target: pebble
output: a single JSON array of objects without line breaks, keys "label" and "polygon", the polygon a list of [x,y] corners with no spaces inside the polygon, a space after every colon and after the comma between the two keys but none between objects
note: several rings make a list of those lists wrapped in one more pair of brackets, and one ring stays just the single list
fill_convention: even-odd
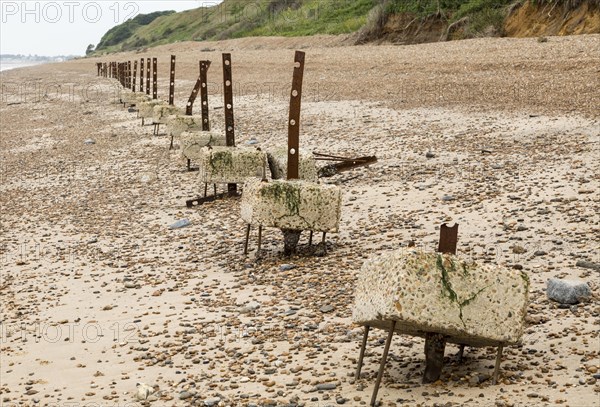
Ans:
[{"label": "pebble", "polygon": [[334,311],[335,307],[331,305],[325,305],[320,308],[320,311],[323,313],[328,313]]},{"label": "pebble", "polygon": [[92,145],[96,144],[96,141],[93,139],[86,139],[84,142],[84,144],[88,145]]},{"label": "pebble", "polygon": [[282,264],[279,268],[280,271],[288,271],[296,268],[297,266],[294,264]]},{"label": "pebble", "polygon": [[317,390],[333,390],[337,388],[337,384],[335,383],[321,383],[323,384],[318,384],[315,386]]},{"label": "pebble", "polygon": [[191,223],[187,218],[178,221],[170,225],[168,228],[172,230],[179,229],[186,227],[191,225]]},{"label": "pebble", "polygon": [[561,304],[576,304],[582,301],[588,300],[591,296],[590,288],[588,284],[582,281],[566,280],[556,279],[555,278],[547,280],[547,297],[552,300],[559,302]]}]

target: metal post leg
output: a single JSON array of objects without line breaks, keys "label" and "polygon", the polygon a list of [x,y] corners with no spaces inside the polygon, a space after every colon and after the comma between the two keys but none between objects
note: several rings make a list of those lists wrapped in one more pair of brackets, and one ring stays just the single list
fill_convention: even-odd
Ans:
[{"label": "metal post leg", "polygon": [[309,247],[313,246],[312,245],[313,235],[313,231],[310,231],[309,240]]},{"label": "metal post leg", "polygon": [[459,348],[458,361],[460,363],[462,363],[463,359],[464,352],[465,346],[466,345],[461,344]]},{"label": "metal post leg", "polygon": [[216,197],[217,193],[217,185],[215,184],[213,184],[214,188],[214,194]]},{"label": "metal post leg", "polygon": [[258,246],[257,253],[260,253],[262,241],[262,226],[259,226],[258,233]]},{"label": "metal post leg", "polygon": [[324,254],[327,254],[326,237],[326,232],[323,232],[322,242],[323,246],[323,250]]},{"label": "metal post leg", "polygon": [[498,347],[496,359],[495,368],[494,370],[492,384],[495,385],[497,384],[500,366],[502,355],[503,349],[503,345],[499,345]]},{"label": "metal post leg", "polygon": [[362,344],[358,361],[357,369],[356,371],[355,378],[357,381],[360,377],[360,375],[363,363],[363,360],[365,352],[370,326],[366,325],[364,328],[364,332]]},{"label": "metal post leg", "polygon": [[208,197],[207,196],[208,183],[205,183],[204,192],[204,197]]},{"label": "metal post leg", "polygon": [[373,407],[375,406],[377,399],[377,395],[384,371],[387,358],[392,339],[395,329],[396,321],[392,321],[392,324],[386,341],[384,350],[380,364],[380,367],[375,386],[371,400],[370,406]]},{"label": "metal post leg", "polygon": [[187,170],[190,171],[191,167],[191,159],[187,159]]},{"label": "metal post leg", "polygon": [[248,253],[249,236],[250,234],[251,226],[249,223],[247,226],[245,243],[244,248],[244,255],[247,255]]}]

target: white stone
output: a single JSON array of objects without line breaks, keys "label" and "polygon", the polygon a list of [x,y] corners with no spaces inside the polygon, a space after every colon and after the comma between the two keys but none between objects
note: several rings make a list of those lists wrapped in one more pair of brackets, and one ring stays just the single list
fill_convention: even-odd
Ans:
[{"label": "white stone", "polygon": [[[272,173],[273,179],[287,179],[287,167],[288,153],[287,148],[279,148],[281,149],[269,150],[267,153]],[[299,159],[299,178],[307,181],[318,182],[318,173],[315,160],[313,154],[307,151],[301,149]]]},{"label": "white stone", "polygon": [[201,182],[210,183],[243,183],[252,178],[262,178],[264,173],[270,179],[269,170],[266,153],[255,149],[248,149],[236,147],[203,147],[197,159],[199,167],[199,175]]},{"label": "white stone", "polygon": [[287,181],[283,180],[274,180],[270,182],[262,182],[258,180],[251,180],[245,184],[242,196],[241,209],[241,217],[246,223],[257,226],[258,225],[283,229],[308,230],[319,232],[331,232],[335,233],[339,230],[342,196],[341,189],[335,185],[320,184],[298,180]]},{"label": "white stone", "polygon": [[395,330],[399,333],[422,336],[427,332],[447,335],[447,341],[473,346],[496,346],[500,344],[510,345],[519,343],[523,332],[528,299],[529,280],[525,272],[493,265],[468,262],[451,255],[418,251],[400,250],[374,257],[363,264],[356,283],[353,321],[358,324],[388,329],[392,320],[398,321]]},{"label": "white stone", "polygon": [[165,124],[168,122],[168,118],[182,113],[178,107],[171,105],[158,105],[154,106],[153,110],[153,114],[152,116],[154,124]]}]

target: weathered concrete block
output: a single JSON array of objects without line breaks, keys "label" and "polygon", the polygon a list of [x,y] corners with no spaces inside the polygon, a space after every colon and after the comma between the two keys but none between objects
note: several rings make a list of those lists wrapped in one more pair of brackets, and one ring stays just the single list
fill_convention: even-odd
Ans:
[{"label": "weathered concrete block", "polygon": [[194,115],[190,116],[186,115],[177,115],[169,117],[166,123],[172,136],[179,137],[182,133],[187,132],[202,132],[202,116]]},{"label": "weathered concrete block", "polygon": [[549,299],[556,301],[562,304],[576,304],[582,301],[590,300],[591,294],[591,290],[587,283],[582,281],[554,279],[554,278],[547,281],[547,295]]},{"label": "weathered concrete block", "polygon": [[134,92],[127,90],[123,90],[121,93],[121,100],[125,103],[132,104],[136,104],[141,103],[147,101],[151,99],[151,96],[141,92]]},{"label": "weathered concrete block", "polygon": [[226,146],[226,138],[224,134],[209,132],[183,132],[180,137],[180,144],[181,154],[183,159],[197,160],[203,156],[202,148],[209,146]]},{"label": "weathered concrete block", "polygon": [[145,118],[151,118],[153,117],[154,107],[157,106],[162,105],[166,105],[166,102],[163,101],[158,99],[152,99],[147,101],[139,103],[138,106],[138,111],[139,117]]},{"label": "weathered concrete block", "polygon": [[[267,152],[269,163],[271,170],[273,179],[287,179],[287,162],[288,158],[287,147],[270,151]],[[318,182],[318,174],[316,164],[316,162],[312,153],[306,151],[300,150],[299,163],[299,178],[307,181]]]},{"label": "weathered concrete block", "polygon": [[296,230],[308,230],[322,232],[337,232],[339,228],[342,198],[341,189],[336,186],[296,180],[291,181],[277,180],[268,183],[257,180],[252,180],[245,183],[241,206],[241,217],[247,224]]},{"label": "weathered concrete block", "polygon": [[264,173],[269,178],[269,171],[266,153],[255,149],[245,149],[237,147],[203,147],[197,160],[199,167],[199,175],[201,182],[212,183],[243,183],[252,178],[262,178]]},{"label": "weathered concrete block", "polygon": [[183,112],[178,107],[171,105],[158,105],[154,106],[153,111],[153,123],[158,124],[165,124],[168,122],[168,118],[172,116],[181,114]]},{"label": "weathered concrete block", "polygon": [[478,264],[461,260],[455,256],[444,254],[400,250],[373,258],[364,263],[358,277],[355,293],[353,320],[359,324],[389,329],[390,321],[396,320],[396,332],[423,337],[426,332],[448,335],[447,341],[474,346],[496,346],[501,343],[508,345],[519,343],[523,330],[528,300],[529,279],[524,272],[486,264]]}]

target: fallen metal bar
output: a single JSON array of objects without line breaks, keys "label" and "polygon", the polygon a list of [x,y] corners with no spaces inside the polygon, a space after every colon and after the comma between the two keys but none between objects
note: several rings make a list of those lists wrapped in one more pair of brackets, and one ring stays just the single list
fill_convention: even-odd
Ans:
[{"label": "fallen metal bar", "polygon": [[175,81],[175,73],[176,57],[175,55],[171,55],[171,67],[170,76],[169,97],[169,105],[173,106],[174,104]]},{"label": "fallen metal bar", "polygon": [[153,98],[154,100],[158,99],[158,83],[157,64],[157,58],[153,58],[152,62],[153,68]]},{"label": "fallen metal bar", "polygon": [[369,165],[373,163],[377,162],[377,157],[373,156],[369,156],[365,157],[360,157],[339,163],[335,164],[328,165],[319,169],[319,177],[330,177],[344,171],[346,171],[357,167]]},{"label": "fallen metal bar", "polygon": [[287,177],[288,180],[299,178],[299,144],[300,120],[301,102],[305,53],[301,51],[295,51],[295,62],[293,74],[293,78],[290,101],[288,128],[288,148]]},{"label": "fallen metal bar", "polygon": [[[201,205],[205,203],[213,202],[219,199],[223,199],[228,197],[232,197],[228,190],[228,192],[224,192],[219,194],[211,195],[213,196],[200,197],[193,199],[187,200],[185,205],[189,208],[193,208],[192,207]],[[242,196],[238,194],[234,195],[232,195],[235,197]]]},{"label": "fallen metal bar", "polygon": [[[233,106],[233,96],[231,54],[227,53],[222,53],[223,70],[224,92],[225,120],[226,140],[226,145],[229,147],[235,147],[234,113]],[[237,185],[231,182],[228,186],[228,193],[235,196],[237,189]]]}]

